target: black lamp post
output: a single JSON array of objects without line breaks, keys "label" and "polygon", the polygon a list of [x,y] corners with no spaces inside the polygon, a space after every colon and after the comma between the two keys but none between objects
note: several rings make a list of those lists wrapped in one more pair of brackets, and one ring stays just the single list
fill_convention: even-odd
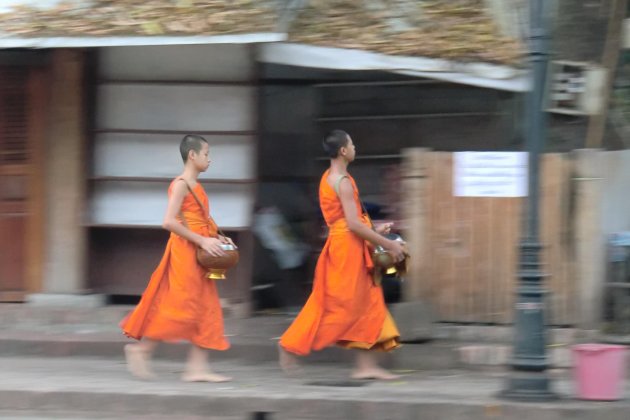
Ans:
[{"label": "black lamp post", "polygon": [[527,128],[526,137],[527,150],[529,154],[529,191],[527,203],[527,213],[524,235],[520,245],[520,255],[519,280],[514,326],[515,332],[513,356],[510,362],[511,370],[505,388],[500,394],[502,398],[525,401],[544,401],[558,398],[551,390],[547,371],[549,364],[546,352],[546,341],[544,311],[545,291],[542,286],[544,275],[540,262],[539,221],[539,184],[540,154],[546,139],[546,116],[543,106],[548,60],[548,35],[546,30],[544,5],[548,0],[530,0],[530,53],[533,75],[533,84],[527,98],[526,115]]}]

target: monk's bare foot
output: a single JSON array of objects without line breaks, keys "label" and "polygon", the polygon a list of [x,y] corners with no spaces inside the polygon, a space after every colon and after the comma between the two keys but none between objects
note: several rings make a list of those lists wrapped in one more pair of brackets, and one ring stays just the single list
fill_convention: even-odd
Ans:
[{"label": "monk's bare foot", "polygon": [[391,373],[386,370],[379,367],[373,367],[354,371],[351,376],[352,379],[367,380],[393,380],[400,379],[400,376]]},{"label": "monk's bare foot", "polygon": [[144,350],[138,344],[129,344],[124,347],[125,356],[128,370],[134,377],[145,380],[150,380],[155,379],[155,375],[149,367],[148,356]]},{"label": "monk's bare foot", "polygon": [[212,372],[186,372],[181,377],[182,381],[187,382],[208,382],[217,383],[228,382],[232,380],[232,378],[227,376],[220,375]]},{"label": "monk's bare foot", "polygon": [[280,344],[278,344],[279,364],[284,373],[288,375],[294,375],[298,373],[300,369],[298,364],[297,359],[294,355],[285,350]]}]

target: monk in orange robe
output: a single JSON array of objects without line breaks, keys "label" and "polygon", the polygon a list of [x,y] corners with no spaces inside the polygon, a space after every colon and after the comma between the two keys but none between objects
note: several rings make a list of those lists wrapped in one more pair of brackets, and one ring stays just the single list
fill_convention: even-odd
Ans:
[{"label": "monk in orange robe", "polygon": [[[208,199],[201,184],[197,182],[198,175],[207,170],[209,163],[209,145],[203,137],[187,134],[179,145],[184,165],[184,172],[172,182],[168,190],[169,197],[163,227],[171,233],[163,256],[136,308],[120,323],[125,335],[142,341],[124,346],[128,368],[134,376],[145,379],[154,377],[149,365],[150,357],[159,341],[173,342],[185,340],[192,344],[182,380],[192,382],[222,382],[232,379],[215,373],[209,369],[207,349],[226,350],[230,346],[224,335],[223,317],[215,281],[204,277],[206,270],[197,263],[196,251],[199,246],[215,256],[223,254],[221,243],[232,243],[231,239],[217,234],[217,226],[209,216]],[[192,191],[202,203],[194,198]]]},{"label": "monk in orange robe", "polygon": [[399,332],[386,307],[381,287],[374,282],[372,276],[373,267],[367,242],[385,247],[400,262],[404,257],[404,244],[390,240],[380,234],[389,232],[392,224],[385,224],[372,229],[368,217],[363,212],[356,183],[347,171],[348,164],[355,159],[355,147],[349,135],[341,130],[335,130],[325,137],[323,146],[331,161],[330,167],[322,177],[319,190],[320,207],[329,229],[329,235],[317,262],[312,292],[307,302],[292,324],[282,336],[279,343],[280,365],[285,371],[289,371],[297,364],[294,355],[307,355],[313,350],[318,350],[334,345],[357,350],[356,366],[352,374],[354,379],[394,379],[398,377],[380,367],[377,363],[375,351],[389,351],[399,346]]}]

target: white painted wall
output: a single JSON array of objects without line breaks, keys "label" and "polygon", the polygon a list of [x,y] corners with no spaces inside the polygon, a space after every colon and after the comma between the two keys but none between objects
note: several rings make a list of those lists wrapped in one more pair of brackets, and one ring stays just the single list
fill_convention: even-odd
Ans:
[{"label": "white painted wall", "polygon": [[[92,203],[92,217],[94,223],[108,225],[161,226],[167,204],[167,190],[170,182],[109,181],[98,182],[93,192]],[[254,189],[253,185],[243,184],[203,184],[210,201],[210,211],[217,223],[223,228],[240,228],[251,224],[251,209],[253,205]]]},{"label": "white painted wall", "polygon": [[152,84],[106,84],[99,87],[97,94],[97,105],[98,111],[97,128],[141,130],[226,131],[242,131],[254,129],[253,106],[255,88],[247,86],[166,85]]},{"label": "white painted wall", "polygon": [[[126,176],[131,177],[151,177],[170,178],[179,173],[182,167],[182,160],[179,153],[180,136],[167,134],[131,134],[103,133],[96,136],[95,148],[94,152],[95,158],[93,170],[96,177]],[[249,136],[233,136],[209,135],[204,137],[210,142],[210,155],[211,163],[209,169],[199,177],[202,179],[251,179],[255,177],[255,150],[253,138]]]},{"label": "white painted wall", "polygon": [[254,79],[254,66],[252,60],[252,47],[247,45],[214,45],[145,46],[139,47],[117,47],[104,49],[99,56],[100,63],[99,74],[101,78],[109,80],[123,79],[128,80],[179,80],[202,81],[241,81],[245,82]]},{"label": "white painted wall", "polygon": [[[96,133],[94,139],[92,176],[93,180],[89,221],[93,225],[161,226],[166,205],[168,180],[180,174],[183,165],[179,152],[179,143],[185,132],[221,132],[213,135],[205,135],[210,144],[211,164],[209,170],[200,177],[213,183],[203,183],[210,200],[212,215],[222,227],[245,228],[250,227],[254,195],[254,182],[236,184],[228,181],[252,181],[255,176],[256,149],[254,136],[248,133],[256,130],[256,87],[250,83],[253,78],[251,45],[199,45],[195,46],[161,46],[104,48],[99,53],[99,82],[96,101]],[[153,135],[153,131],[182,132],[175,134],[161,133]],[[132,178],[157,178],[142,182]]]}]

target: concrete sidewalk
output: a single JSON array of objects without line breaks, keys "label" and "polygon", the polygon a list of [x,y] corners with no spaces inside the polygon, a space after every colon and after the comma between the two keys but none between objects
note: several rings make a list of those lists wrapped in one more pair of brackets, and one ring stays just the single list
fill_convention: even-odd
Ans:
[{"label": "concrete sidewalk", "polygon": [[[577,401],[571,398],[572,388],[569,380],[561,376],[561,371],[556,372],[555,390],[564,398],[556,402],[541,404],[508,402],[494,398],[504,383],[505,372],[498,371],[481,373],[462,370],[405,371],[402,379],[391,382],[348,381],[349,366],[337,364],[304,365],[304,374],[298,377],[285,377],[274,363],[247,364],[243,361],[227,360],[217,361],[214,366],[217,371],[235,377],[233,382],[221,384],[193,384],[179,382],[179,375],[183,364],[170,361],[157,361],[154,367],[160,379],[150,382],[137,381],[129,376],[122,359],[72,358],[3,357],[0,361],[0,418],[137,419],[146,418],[201,419],[252,419],[255,412],[269,413],[267,419],[303,420],[312,419],[341,420],[359,419],[422,420],[474,420],[478,419],[535,420],[573,419],[578,420],[628,420],[630,411],[630,401],[599,403]],[[626,388],[626,396],[630,396],[630,387]]]},{"label": "concrete sidewalk", "polygon": [[[16,356],[67,357],[74,356],[119,357],[123,343],[128,342],[117,326],[132,306],[110,306],[94,308],[38,307],[23,305],[0,304],[0,356]],[[421,330],[427,341],[406,343],[404,347],[387,358],[386,363],[391,368],[431,369],[446,369],[463,367],[498,366],[507,364],[510,356],[513,330],[508,326],[486,326],[431,324],[425,318],[412,326]],[[217,356],[223,359],[241,359],[258,362],[267,362],[275,360],[277,339],[291,323],[293,317],[285,314],[269,314],[248,318],[226,317],[225,322],[225,331],[232,345],[230,351]],[[549,329],[549,358],[554,367],[569,367],[572,361],[570,349],[572,343],[594,340],[576,329]],[[317,362],[347,361],[347,352],[333,348],[319,353],[308,359]],[[187,346],[168,346],[159,351],[158,358],[181,359],[187,351]],[[403,334],[403,340],[414,336]],[[402,321],[399,326],[412,324]]]},{"label": "concrete sidewalk", "polygon": [[[121,356],[123,344],[134,342],[123,335],[117,324],[132,307],[70,308],[40,308],[17,305],[0,305],[0,357],[28,356],[39,357],[88,357],[117,358]],[[244,360],[250,363],[274,362],[277,357],[277,341],[293,320],[293,316],[283,315],[243,318],[225,318],[225,332],[232,346],[229,351],[217,353],[216,357],[222,360]],[[389,367],[420,369],[437,369],[459,367],[459,344],[448,340],[435,340],[421,344],[407,344],[384,360]],[[343,362],[349,360],[349,353],[339,348],[331,348],[308,357],[308,362]],[[156,356],[161,359],[182,360],[188,351],[187,343],[160,347]]]}]

